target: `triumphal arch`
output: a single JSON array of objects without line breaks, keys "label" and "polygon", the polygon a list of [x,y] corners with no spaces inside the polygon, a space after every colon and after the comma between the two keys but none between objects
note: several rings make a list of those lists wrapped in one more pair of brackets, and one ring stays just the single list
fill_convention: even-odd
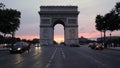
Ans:
[{"label": "triumphal arch", "polygon": [[40,20],[40,44],[43,45],[53,45],[54,35],[54,26],[57,24],[62,24],[64,27],[64,37],[65,41],[64,41],[66,45],[75,44],[79,45],[78,44],[78,13],[79,15],[78,7],[76,6],[40,6],[40,12],[39,10]]}]

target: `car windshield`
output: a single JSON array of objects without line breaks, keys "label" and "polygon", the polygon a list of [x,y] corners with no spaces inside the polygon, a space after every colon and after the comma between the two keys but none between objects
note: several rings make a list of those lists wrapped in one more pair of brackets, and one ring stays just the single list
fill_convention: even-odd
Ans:
[{"label": "car windshield", "polygon": [[15,42],[14,47],[22,47],[22,43],[16,43]]}]

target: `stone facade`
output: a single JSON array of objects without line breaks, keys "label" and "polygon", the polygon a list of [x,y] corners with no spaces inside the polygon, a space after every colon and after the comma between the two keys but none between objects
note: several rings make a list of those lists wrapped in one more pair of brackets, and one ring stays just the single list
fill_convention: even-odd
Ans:
[{"label": "stone facade", "polygon": [[78,44],[78,16],[79,12],[78,11],[77,6],[40,6],[40,12],[39,10],[40,20],[40,44],[43,45],[53,45],[54,35],[54,26],[57,24],[62,24],[64,27],[65,43],[66,44],[68,45],[73,44]]}]

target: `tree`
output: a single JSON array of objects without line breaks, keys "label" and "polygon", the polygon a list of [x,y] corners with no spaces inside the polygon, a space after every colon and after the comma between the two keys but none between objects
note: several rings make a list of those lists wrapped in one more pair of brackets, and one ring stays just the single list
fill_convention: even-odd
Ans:
[{"label": "tree", "polygon": [[103,16],[99,15],[96,16],[96,22],[95,20],[96,25],[96,29],[101,32],[103,31],[103,23],[102,25],[103,21],[104,23]]},{"label": "tree", "polygon": [[97,30],[101,32],[101,40],[102,38],[102,32],[104,32],[104,40],[105,42],[106,30],[107,28],[105,20],[104,22],[104,17],[100,15],[97,15],[96,18],[95,23],[97,24],[95,25]]},{"label": "tree", "polygon": [[115,14],[115,10],[110,11],[112,12],[106,14],[104,17],[104,19],[107,24],[107,30],[111,31],[110,32],[110,42],[109,42],[111,46],[111,35],[113,31],[118,30],[119,26],[118,25],[118,16],[119,15]]},{"label": "tree", "polygon": [[111,32],[115,30],[118,30],[119,27],[118,24],[119,26],[118,22],[119,18],[117,14],[116,15],[114,10],[113,10],[109,13],[108,13],[104,16],[105,20],[105,21],[107,24],[107,30],[111,31]]},{"label": "tree", "polygon": [[55,44],[59,44],[54,40],[53,43]]},{"label": "tree", "polygon": [[117,4],[116,2],[115,9],[117,13],[117,15],[118,13],[120,17],[120,2],[118,2]]},{"label": "tree", "polygon": [[5,7],[6,6],[2,3],[0,3],[0,9],[4,9]]},{"label": "tree", "polygon": [[[113,8],[113,10],[106,14],[104,15],[106,16],[97,15],[96,18],[96,22],[95,20],[96,24],[97,25],[95,25],[97,30],[100,31],[101,31],[101,40],[102,38],[102,32],[104,32],[104,43],[106,43],[105,36],[106,38],[106,32],[107,30],[111,31],[111,32],[116,30],[120,30],[120,2],[118,2],[118,4],[117,2],[114,10]],[[111,33],[110,34],[111,36]]]},{"label": "tree", "polygon": [[19,20],[21,13],[18,11],[14,9],[0,9],[0,20],[1,18],[0,23],[0,33],[1,31],[4,35],[5,38],[6,34],[11,34],[12,36],[13,37],[16,30],[18,30],[20,24],[20,20]]},{"label": "tree", "polygon": [[39,39],[35,38],[32,40],[33,45],[34,44],[39,43]]},{"label": "tree", "polygon": [[119,29],[118,27],[119,31],[120,29],[120,2],[118,2],[117,4],[116,2],[115,9],[117,16],[118,14],[119,20],[117,20],[118,22]]}]

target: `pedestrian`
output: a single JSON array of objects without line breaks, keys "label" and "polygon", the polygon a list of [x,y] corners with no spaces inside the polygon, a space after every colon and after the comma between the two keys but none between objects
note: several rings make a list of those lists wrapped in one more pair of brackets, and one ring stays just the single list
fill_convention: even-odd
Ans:
[{"label": "pedestrian", "polygon": [[29,54],[31,44],[29,42],[27,49],[27,50]]}]

